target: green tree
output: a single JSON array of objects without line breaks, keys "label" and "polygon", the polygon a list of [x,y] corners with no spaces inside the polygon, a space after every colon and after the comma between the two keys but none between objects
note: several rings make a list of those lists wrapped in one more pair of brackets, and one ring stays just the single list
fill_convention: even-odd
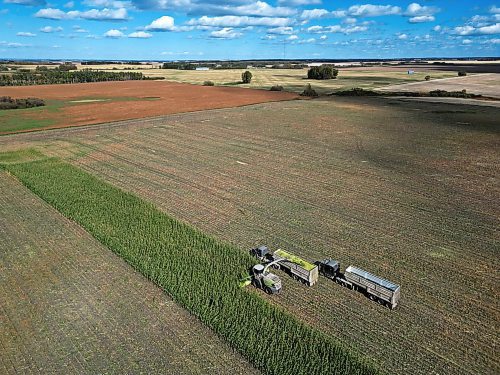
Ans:
[{"label": "green tree", "polygon": [[242,82],[246,84],[247,84],[251,83],[252,77],[252,73],[248,70],[243,73],[242,74]]},{"label": "green tree", "polygon": [[338,73],[338,69],[334,68],[334,66],[330,64],[322,64],[324,65],[311,67],[308,71],[308,79],[325,80],[330,79],[334,79],[337,77]]}]

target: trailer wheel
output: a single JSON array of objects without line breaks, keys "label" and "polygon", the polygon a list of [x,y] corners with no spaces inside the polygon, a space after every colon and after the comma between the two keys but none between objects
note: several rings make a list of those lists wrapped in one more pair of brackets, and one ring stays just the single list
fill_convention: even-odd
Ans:
[{"label": "trailer wheel", "polygon": [[265,287],[264,291],[268,294],[270,294],[268,295],[272,294],[272,290],[268,287]]}]

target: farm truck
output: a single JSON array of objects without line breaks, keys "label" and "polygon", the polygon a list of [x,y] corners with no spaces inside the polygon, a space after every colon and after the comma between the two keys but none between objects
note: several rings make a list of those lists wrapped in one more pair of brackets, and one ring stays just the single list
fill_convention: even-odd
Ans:
[{"label": "farm truck", "polygon": [[400,296],[400,286],[393,283],[385,279],[381,278],[361,269],[351,265],[347,267],[343,274],[340,270],[340,262],[330,259],[326,259],[316,263],[319,268],[319,272],[324,276],[335,281],[341,285],[361,292],[368,296],[371,300],[375,301],[392,309],[396,307],[399,302]]}]

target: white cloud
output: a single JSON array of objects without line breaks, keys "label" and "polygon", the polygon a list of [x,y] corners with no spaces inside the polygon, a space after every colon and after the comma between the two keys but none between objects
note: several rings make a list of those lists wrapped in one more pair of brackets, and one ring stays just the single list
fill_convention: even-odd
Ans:
[{"label": "white cloud", "polygon": [[332,13],[325,9],[314,9],[310,10],[305,10],[301,13],[300,18],[303,19],[309,20],[322,18],[331,15],[331,14]]},{"label": "white cloud", "polygon": [[24,37],[36,37],[36,34],[29,32],[19,32],[15,35],[19,36]]},{"label": "white cloud", "polygon": [[230,27],[227,27],[220,30],[214,31],[213,30],[210,34],[211,37],[219,39],[233,39],[241,37],[243,34],[234,30],[234,29]]},{"label": "white cloud", "polygon": [[267,33],[272,34],[278,34],[285,35],[289,35],[294,33],[294,31],[293,27],[277,27],[275,28],[271,28],[267,30]]},{"label": "white cloud", "polygon": [[80,27],[81,26],[76,25],[74,26],[73,27],[73,31],[77,33],[88,33],[89,31]]},{"label": "white cloud", "polygon": [[479,27],[475,27],[470,25],[460,26],[454,28],[454,33],[460,35],[464,36],[471,35],[491,35],[500,33],[500,23],[496,23],[491,25]]},{"label": "white cloud", "polygon": [[499,14],[500,12],[500,8],[495,6],[491,6],[489,10],[490,13],[495,14]]},{"label": "white cloud", "polygon": [[404,15],[409,17],[424,16],[428,16],[433,15],[439,12],[440,10],[439,8],[431,6],[421,6],[420,4],[416,3],[411,3],[407,8],[405,12],[404,11]]},{"label": "white cloud", "polygon": [[291,35],[286,39],[290,41],[291,41],[299,39],[300,38],[296,35]]},{"label": "white cloud", "polygon": [[349,34],[353,33],[366,31],[368,28],[367,26],[350,26],[344,27],[340,25],[334,25],[330,26],[312,26],[307,29],[307,32],[312,33],[340,33]]},{"label": "white cloud", "polygon": [[442,27],[439,25],[437,25],[433,27],[433,30],[437,32],[441,31]]},{"label": "white cloud", "polygon": [[328,36],[327,35],[323,35],[319,38],[322,40],[324,40],[328,39]]},{"label": "white cloud", "polygon": [[474,43],[471,41],[473,40],[468,39],[464,39],[463,41],[462,39],[462,44],[467,44],[465,45],[470,44]]},{"label": "white cloud", "polygon": [[121,38],[125,36],[122,31],[115,29],[111,29],[104,33],[103,35],[108,38]]},{"label": "white cloud", "polygon": [[8,42],[4,41],[0,41],[0,46],[3,46],[9,48],[16,48],[27,47],[31,47],[31,45],[30,45],[19,43]]},{"label": "white cloud", "polygon": [[152,35],[153,34],[142,31],[137,31],[139,32],[134,32],[128,35],[129,38],[134,38],[147,39],[152,37]]},{"label": "white cloud", "polygon": [[242,15],[251,16],[270,16],[268,17],[290,16],[296,14],[297,12],[296,10],[291,8],[285,7],[274,7],[265,2],[261,1],[258,1],[248,4],[235,7],[224,7],[220,10],[226,10],[226,14]]},{"label": "white cloud", "polygon": [[65,12],[59,9],[49,8],[39,10],[36,14],[35,12],[35,17],[49,19],[57,20],[70,19],[81,19],[103,21],[120,21],[128,19],[127,10],[124,8],[115,9],[111,9],[105,8],[101,10],[96,9],[92,9],[87,11],[73,11]]},{"label": "white cloud", "polygon": [[73,8],[75,4],[74,1],[70,1],[64,4],[65,9],[66,8]]},{"label": "white cloud", "polygon": [[365,4],[363,5],[355,5],[351,6],[348,10],[349,15],[353,16],[362,17],[371,17],[391,15],[396,15],[401,14],[402,9],[398,6],[384,5],[379,5]]},{"label": "white cloud", "polygon": [[158,31],[174,31],[175,27],[174,22],[175,24],[174,18],[169,16],[163,16],[155,20],[149,25],[145,27],[145,30]]},{"label": "white cloud", "polygon": [[46,33],[51,33],[64,31],[62,27],[58,27],[46,26],[40,29],[41,32]]},{"label": "white cloud", "polygon": [[211,26],[216,27],[234,27],[257,26],[264,26],[273,27],[288,26],[291,22],[291,18],[273,17],[259,17],[237,16],[225,16],[213,17],[203,16],[197,19],[192,19],[186,23],[189,25]]},{"label": "white cloud", "polygon": [[344,24],[353,24],[357,23],[357,19],[352,17],[347,17],[349,18],[345,18],[342,22]]},{"label": "white cloud", "polygon": [[431,22],[435,21],[435,17],[433,16],[427,15],[423,15],[421,16],[417,16],[409,18],[409,22],[412,23],[418,23]]},{"label": "white cloud", "polygon": [[35,12],[35,17],[42,18],[50,19],[59,20],[66,18],[67,16],[65,12],[61,10],[52,8],[47,8],[39,10],[36,14]]},{"label": "white cloud", "polygon": [[408,35],[403,33],[404,34],[399,34],[398,37],[398,39],[403,40],[404,40],[408,39]]}]

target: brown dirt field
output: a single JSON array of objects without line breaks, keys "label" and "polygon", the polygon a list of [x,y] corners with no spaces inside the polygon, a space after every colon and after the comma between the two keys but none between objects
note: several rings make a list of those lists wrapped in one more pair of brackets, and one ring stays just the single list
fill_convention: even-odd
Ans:
[{"label": "brown dirt field", "polygon": [[330,256],[340,260],[344,268],[351,263],[402,285],[402,303],[393,312],[322,277],[314,287],[308,288],[281,273],[284,292],[267,298],[324,332],[340,339],[373,359],[390,374],[438,374],[463,375],[500,373],[498,328],[500,324],[499,292],[500,192],[498,160],[500,149],[499,109],[430,103],[408,102],[383,98],[332,98],[319,100],[266,103],[243,108],[208,111],[90,127],[3,137],[0,146],[7,149],[33,146],[50,155],[57,155],[119,187],[145,198],[173,216],[245,249],[264,243],[274,248],[283,247],[311,261]]},{"label": "brown dirt field", "polygon": [[259,374],[252,366],[194,317],[173,302],[168,296],[83,230],[33,194],[7,173],[0,171],[0,374],[6,374],[205,374]]},{"label": "brown dirt field", "polygon": [[[210,87],[162,81],[125,81],[121,82],[107,82],[76,84],[46,85],[9,87],[0,87],[0,96],[9,96],[17,98],[36,97],[46,100],[55,100],[68,101],[86,98],[126,98],[128,100],[108,102],[80,103],[76,105],[69,103],[63,107],[62,111],[54,112],[41,111],[29,116],[42,120],[49,119],[54,121],[55,125],[35,130],[95,124],[121,120],[149,117],[171,114],[221,108],[234,107],[272,101],[290,100],[299,97],[292,93],[255,90],[227,87]],[[145,100],[148,98],[159,98],[156,100]],[[136,97],[138,100],[130,100]]]}]

